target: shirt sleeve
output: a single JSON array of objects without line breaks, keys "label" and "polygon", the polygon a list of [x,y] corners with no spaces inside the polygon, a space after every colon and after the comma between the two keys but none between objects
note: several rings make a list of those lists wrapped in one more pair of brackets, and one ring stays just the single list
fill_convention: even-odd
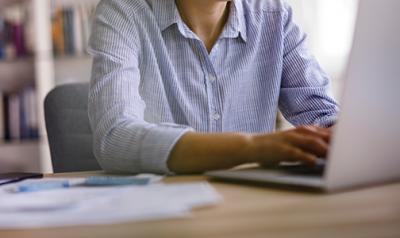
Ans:
[{"label": "shirt sleeve", "polygon": [[282,78],[279,103],[280,109],[285,118],[295,126],[304,125],[315,125],[324,127],[328,127],[332,125],[336,122],[339,109],[338,105],[330,93],[330,81],[327,75],[321,68],[316,59],[309,52],[306,45],[306,36],[293,21],[291,8],[285,3],[284,30],[284,52]]},{"label": "shirt sleeve", "polygon": [[102,168],[107,171],[135,173],[171,173],[166,165],[170,152],[181,136],[192,129],[184,126],[172,124],[152,124],[144,120],[145,103],[138,92],[141,79],[139,68],[140,46],[135,25],[134,14],[127,10],[118,1],[104,0],[98,5],[94,21],[89,50],[94,59],[90,86],[88,112],[94,138],[93,149],[95,155]]}]

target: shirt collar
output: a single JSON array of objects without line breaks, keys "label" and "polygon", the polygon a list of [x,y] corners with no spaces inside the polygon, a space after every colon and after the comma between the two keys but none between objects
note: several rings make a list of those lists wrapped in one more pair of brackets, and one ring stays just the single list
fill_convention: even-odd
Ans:
[{"label": "shirt collar", "polygon": [[230,11],[230,15],[224,30],[223,31],[221,37],[224,38],[234,38],[241,37],[243,41],[247,42],[247,32],[245,15],[243,9],[243,5],[242,0],[233,0],[231,6]]},{"label": "shirt collar", "polygon": [[[155,17],[160,27],[161,31],[165,31],[169,27],[174,24],[177,24],[179,31],[180,29],[181,34],[188,38],[197,38],[188,28],[184,23],[181,18],[175,3],[175,0],[153,0],[153,9]],[[221,35],[221,38],[234,38],[241,37],[246,43],[247,39],[247,34],[245,14],[244,13],[242,0],[233,0],[231,5],[230,14],[226,25]]]},{"label": "shirt collar", "polygon": [[176,23],[178,23],[177,14],[177,9],[175,4],[175,0],[153,0],[153,9],[154,15],[158,23],[161,30],[162,31],[166,30],[168,27]]},{"label": "shirt collar", "polygon": [[183,21],[176,6],[175,1],[176,0],[153,0],[153,9],[155,17],[162,32],[164,31],[171,26],[175,24],[176,24],[180,32],[184,37],[197,39],[197,37],[186,25]]}]

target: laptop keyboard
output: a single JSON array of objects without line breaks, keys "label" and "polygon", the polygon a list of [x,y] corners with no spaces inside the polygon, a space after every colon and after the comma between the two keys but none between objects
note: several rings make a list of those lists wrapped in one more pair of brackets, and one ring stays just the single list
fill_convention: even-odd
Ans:
[{"label": "laptop keyboard", "polygon": [[291,162],[282,162],[277,168],[277,169],[291,174],[312,175],[320,176],[323,175],[326,164],[326,160],[324,159],[318,159],[316,164],[314,165],[313,166],[298,162],[295,163]]}]

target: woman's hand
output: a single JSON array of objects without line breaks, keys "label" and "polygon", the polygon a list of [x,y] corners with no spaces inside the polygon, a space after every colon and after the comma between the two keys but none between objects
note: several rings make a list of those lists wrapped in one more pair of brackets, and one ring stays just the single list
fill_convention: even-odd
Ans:
[{"label": "woman's hand", "polygon": [[330,129],[307,126],[286,131],[270,134],[253,135],[249,140],[248,146],[244,153],[248,155],[249,162],[256,162],[261,164],[259,165],[269,166],[276,165],[283,161],[300,161],[309,164],[314,164],[317,158],[326,157],[329,146],[331,135],[331,131]]}]

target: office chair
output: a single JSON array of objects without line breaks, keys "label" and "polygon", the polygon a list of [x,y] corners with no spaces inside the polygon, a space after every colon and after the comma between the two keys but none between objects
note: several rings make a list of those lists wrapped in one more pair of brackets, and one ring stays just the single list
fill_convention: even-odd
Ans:
[{"label": "office chair", "polygon": [[54,173],[67,172],[88,171],[101,169],[92,151],[92,134],[89,122],[87,109],[88,105],[88,98],[89,84],[68,84],[56,87],[46,97],[44,105],[45,109],[45,119],[53,167]]}]

